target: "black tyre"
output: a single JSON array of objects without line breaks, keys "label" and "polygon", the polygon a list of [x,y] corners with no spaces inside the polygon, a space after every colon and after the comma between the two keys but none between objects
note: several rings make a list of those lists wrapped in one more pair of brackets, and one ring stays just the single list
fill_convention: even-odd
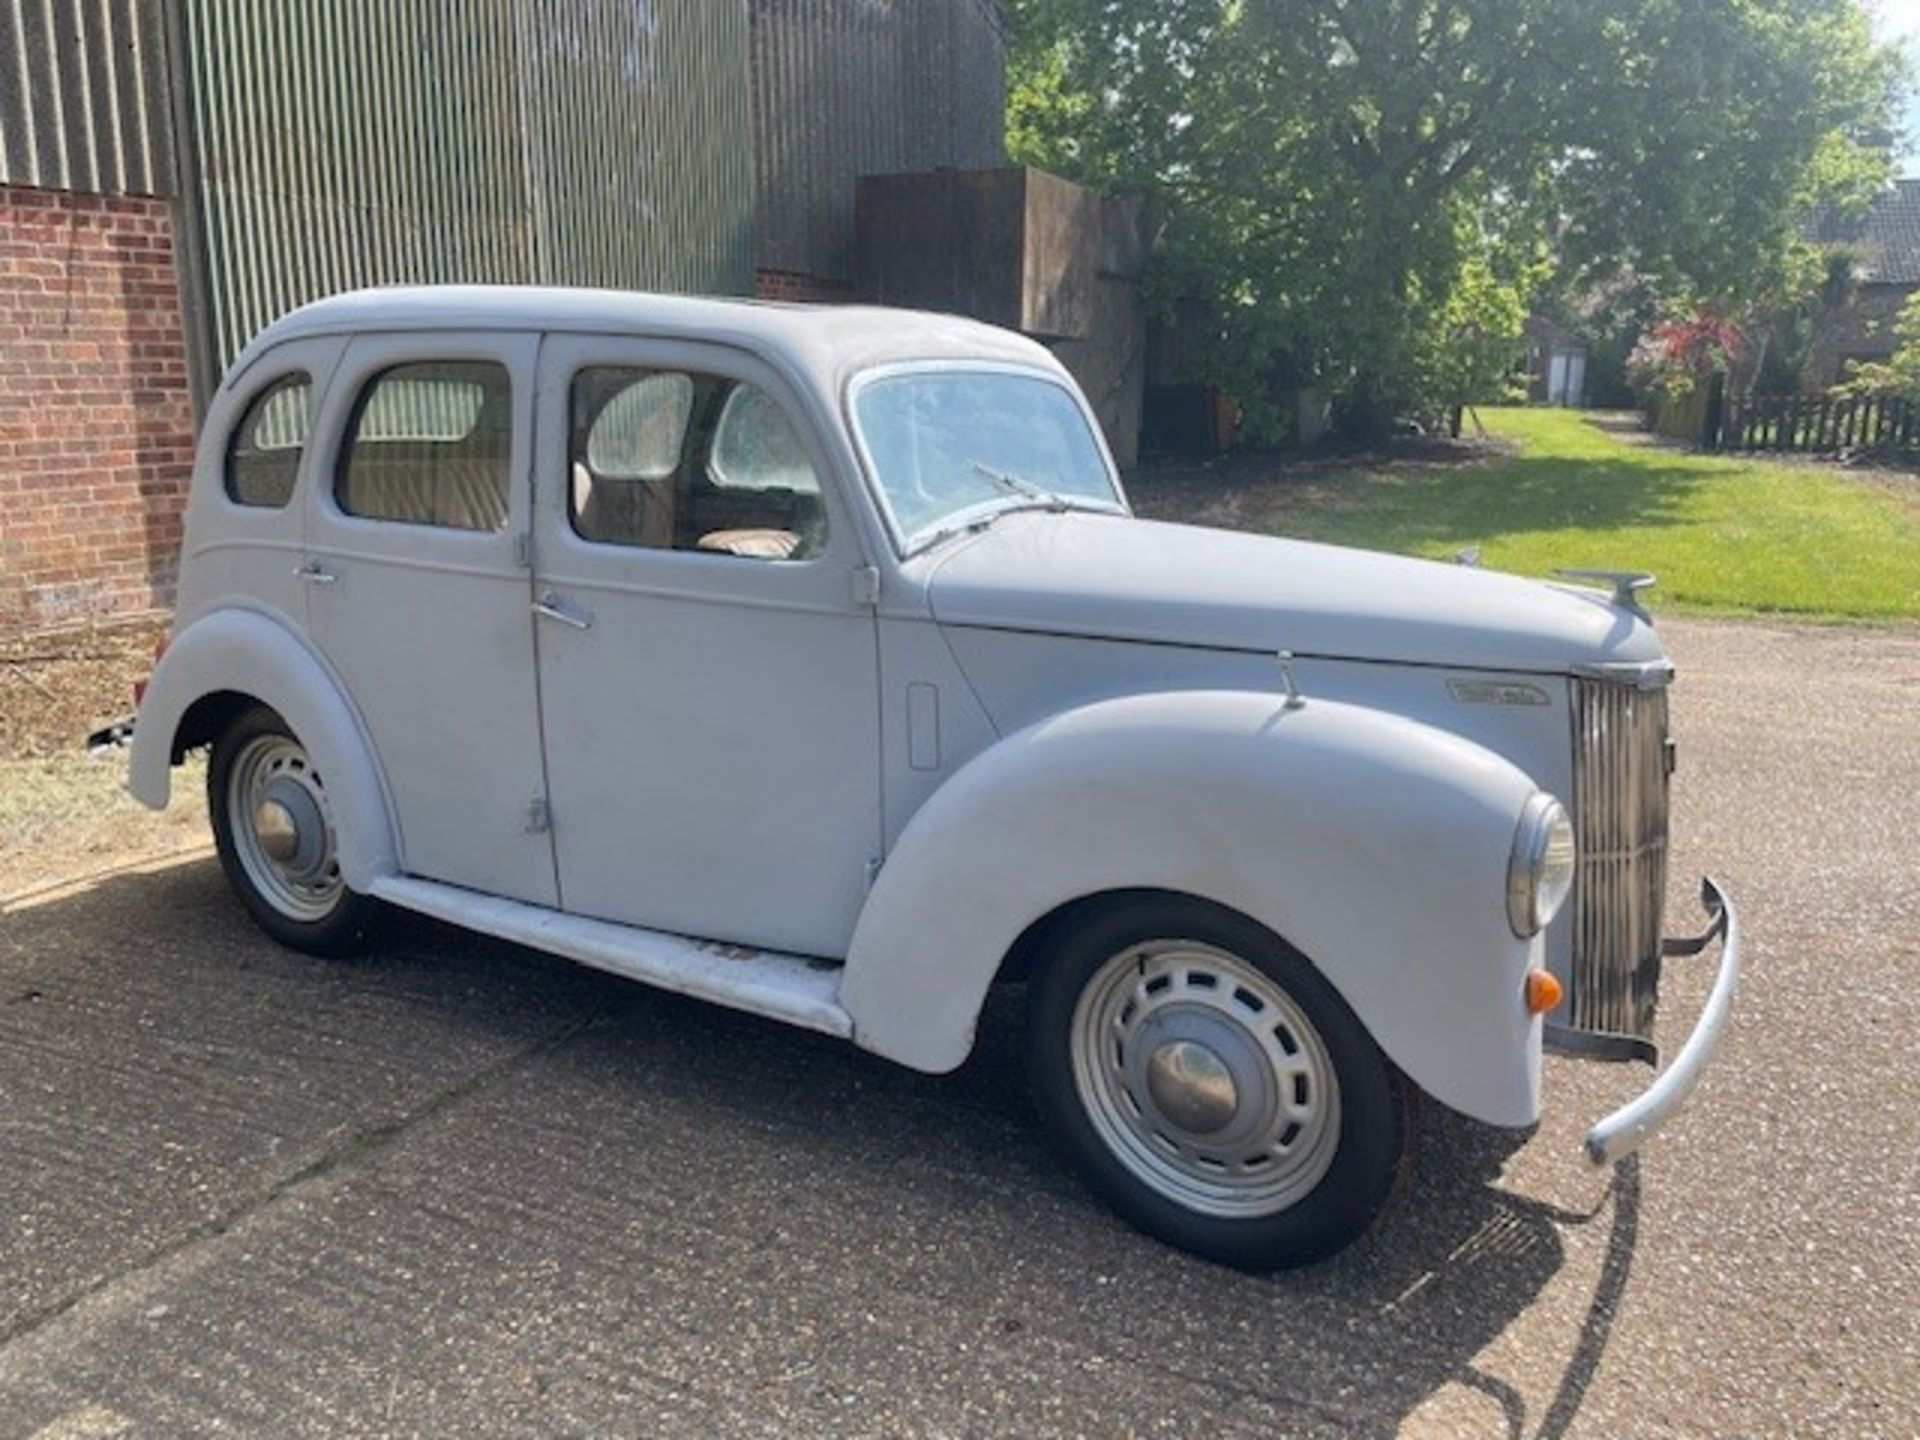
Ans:
[{"label": "black tyre", "polygon": [[1266,929],[1236,913],[1179,897],[1143,897],[1107,904],[1064,932],[1036,967],[1029,997],[1028,1064],[1042,1114],[1091,1188],[1131,1224],[1168,1243],[1234,1267],[1264,1270],[1305,1264],[1339,1251],[1366,1230],[1387,1202],[1407,1144],[1407,1107],[1402,1081],[1345,1002],[1306,960]]},{"label": "black tyre", "polygon": [[276,941],[291,948],[324,957],[356,953],[367,944],[375,903],[347,888],[339,870],[333,819],[323,780],[298,740],[275,711],[256,705],[235,718],[215,742],[208,777],[209,811],[219,857],[231,885],[255,921]]}]

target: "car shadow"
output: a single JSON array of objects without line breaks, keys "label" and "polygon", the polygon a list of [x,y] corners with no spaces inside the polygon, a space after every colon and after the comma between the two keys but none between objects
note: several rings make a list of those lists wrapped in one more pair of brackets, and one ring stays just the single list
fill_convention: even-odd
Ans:
[{"label": "car shadow", "polygon": [[[292,955],[258,936],[226,895],[216,863],[204,860],[154,873],[121,875],[0,919],[0,1084],[19,1134],[69,1137],[38,1155],[1,1154],[0,1205],[21,1215],[49,1206],[66,1218],[57,1247],[18,1230],[0,1246],[0,1271],[21,1278],[27,1302],[0,1330],[27,1328],[150,1257],[226,1230],[235,1211],[268,1202],[325,1154],[376,1167],[385,1147],[406,1147],[410,1118],[430,1113],[438,1156],[485,1151],[492,1165],[553,1113],[584,1117],[596,1144],[592,1175],[553,1174],[546,1183],[644,1191],[683,1169],[730,1196],[772,1196],[775,1176],[813,1177],[788,1203],[781,1261],[799,1274],[838,1276],[845,1305],[900,1293],[943,1297],[955,1329],[975,1345],[1031,1347],[1037,1337],[1149,1373],[1164,1392],[1260,1404],[1329,1429],[1389,1430],[1451,1385],[1488,1397],[1511,1435],[1561,1435],[1574,1420],[1603,1355],[1636,1247],[1640,1189],[1630,1164],[1589,1213],[1567,1212],[1501,1186],[1505,1163],[1526,1137],[1477,1125],[1433,1103],[1416,1110],[1417,1163],[1379,1225],[1345,1254],[1308,1269],[1258,1277],[1215,1267],[1130,1232],[1063,1171],[1035,1115],[1020,1066],[1020,991],[995,991],[971,1060],[951,1076],[921,1076],[829,1039],[656,991],[412,916],[394,916],[372,957],[338,964]],[[1477,1360],[1561,1275],[1570,1230],[1606,1226],[1605,1261],[1563,1374],[1522,1394]],[[733,1287],[769,1283],[765,1241],[742,1240]],[[434,1171],[435,1204],[455,1204],[465,1170],[453,1163]],[[624,1235],[585,1228],[575,1242],[618,1250]],[[1138,1415],[1086,1416],[1094,1428],[1130,1429]],[[623,1227],[656,1214],[639,1200]]]},{"label": "car shadow", "polygon": [[[1568,1432],[1604,1356],[1637,1248],[1641,1199],[1637,1157],[1623,1163],[1589,1209],[1569,1210],[1501,1186],[1507,1162],[1533,1135],[1486,1126],[1421,1096],[1415,1107],[1413,1145],[1397,1192],[1377,1226],[1348,1251],[1323,1264],[1267,1276],[1239,1275],[1152,1247],[1143,1263],[1150,1269],[1195,1264],[1219,1285],[1263,1295],[1278,1323],[1292,1327],[1324,1308],[1326,1325],[1338,1324],[1348,1343],[1318,1353],[1312,1374],[1294,1370],[1289,1383],[1296,1393],[1361,1396],[1359,1424],[1369,1433],[1388,1430],[1415,1413],[1437,1392],[1451,1384],[1484,1394],[1500,1408],[1506,1434],[1551,1440]],[[1475,1358],[1534,1304],[1562,1271],[1567,1233],[1602,1226],[1606,1237],[1600,1271],[1563,1371],[1524,1395]],[[1013,991],[995,996],[975,1054],[955,1082],[993,1095],[1001,1112],[1031,1121],[1039,1145],[1046,1145],[1016,1077],[1019,996]],[[1088,1195],[1089,1223],[1115,1225]],[[1327,1408],[1352,1423],[1335,1399]]]}]

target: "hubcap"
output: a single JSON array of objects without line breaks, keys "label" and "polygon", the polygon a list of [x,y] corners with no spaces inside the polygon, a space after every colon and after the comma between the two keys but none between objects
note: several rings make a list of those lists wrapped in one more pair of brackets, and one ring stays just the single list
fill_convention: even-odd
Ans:
[{"label": "hubcap", "polygon": [[268,735],[249,740],[235,761],[228,780],[227,813],[237,859],[256,892],[283,915],[307,923],[324,918],[338,903],[343,887],[335,854],[335,837],[323,785],[302,747],[289,737]]},{"label": "hubcap", "polygon": [[1104,1144],[1133,1175],[1167,1198],[1203,1214],[1242,1218],[1278,1213],[1305,1197],[1327,1172],[1338,1146],[1340,1119],[1338,1084],[1324,1042],[1300,1005],[1261,969],[1225,950],[1198,942],[1166,939],[1128,948],[1104,961],[1081,993],[1071,1026],[1072,1062],[1080,1101]]},{"label": "hubcap", "polygon": [[1238,1108],[1238,1090],[1229,1067],[1215,1052],[1196,1042],[1179,1039],[1154,1049],[1147,1066],[1147,1087],[1156,1107],[1177,1125],[1197,1135],[1219,1131],[1232,1119]]},{"label": "hubcap", "polygon": [[266,799],[254,811],[254,827],[263,850],[272,861],[283,865],[292,859],[298,848],[298,830],[292,814],[285,805],[275,799]]}]

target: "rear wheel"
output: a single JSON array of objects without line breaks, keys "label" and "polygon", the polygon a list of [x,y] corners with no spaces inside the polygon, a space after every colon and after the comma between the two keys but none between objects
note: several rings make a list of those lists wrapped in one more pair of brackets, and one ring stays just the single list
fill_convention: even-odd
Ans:
[{"label": "rear wheel", "polygon": [[1399,1079],[1356,1017],[1314,967],[1265,929],[1233,912],[1170,896],[1115,903],[1074,928],[1036,974],[1030,997],[1029,1061],[1041,1110],[1089,1185],[1128,1221],[1156,1237],[1223,1263],[1259,1270],[1306,1263],[1342,1249],[1367,1228],[1387,1200],[1406,1144],[1406,1109]]},{"label": "rear wheel", "polygon": [[332,957],[352,953],[364,946],[374,903],[348,889],[340,873],[333,816],[323,780],[305,749],[275,712],[256,706],[239,715],[216,740],[208,776],[209,810],[219,855],[228,879],[253,918],[274,939],[294,949]]}]

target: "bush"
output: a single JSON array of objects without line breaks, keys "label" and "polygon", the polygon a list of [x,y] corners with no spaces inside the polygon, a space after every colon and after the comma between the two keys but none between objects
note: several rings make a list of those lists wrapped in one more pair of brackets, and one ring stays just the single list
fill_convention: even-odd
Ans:
[{"label": "bush", "polygon": [[1627,360],[1628,380],[1643,404],[1652,410],[1686,399],[1715,374],[1728,374],[1746,348],[1743,333],[1731,322],[1702,307],[1687,318],[1670,318],[1657,323],[1637,341]]}]

